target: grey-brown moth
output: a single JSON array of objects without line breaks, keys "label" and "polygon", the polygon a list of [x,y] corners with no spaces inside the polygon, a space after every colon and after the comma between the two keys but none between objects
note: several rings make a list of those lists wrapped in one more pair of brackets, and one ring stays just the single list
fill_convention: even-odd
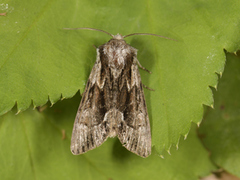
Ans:
[{"label": "grey-brown moth", "polygon": [[74,124],[71,141],[71,150],[74,155],[82,154],[99,146],[109,137],[113,137],[117,136],[124,147],[130,151],[142,157],[148,157],[151,153],[151,135],[149,119],[147,108],[143,91],[143,87],[139,71],[138,66],[146,70],[146,69],[141,66],[137,58],[137,49],[127,44],[124,39],[125,37],[133,35],[152,35],[159,36],[159,35],[144,33],[137,33],[124,36],[119,34],[113,35],[105,31],[91,28],[74,28],[77,29],[87,29],[100,31],[108,34],[113,37],[106,43],[97,48],[97,58],[91,72],[82,97],[77,113]]}]

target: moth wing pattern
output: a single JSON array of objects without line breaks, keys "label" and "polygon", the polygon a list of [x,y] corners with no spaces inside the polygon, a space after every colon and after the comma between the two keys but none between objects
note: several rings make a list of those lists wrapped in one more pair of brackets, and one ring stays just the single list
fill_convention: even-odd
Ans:
[{"label": "moth wing pattern", "polygon": [[123,146],[130,151],[140,156],[145,157],[149,156],[151,153],[151,135],[149,119],[145,99],[140,74],[138,68],[137,62],[139,63],[136,57],[134,57],[133,63],[131,67],[131,81],[129,85],[129,89],[127,97],[128,101],[125,104],[126,109],[124,111],[124,121],[119,123],[118,137]]},{"label": "moth wing pattern", "polygon": [[106,122],[102,121],[106,112],[103,106],[99,106],[95,100],[98,99],[100,102],[103,97],[100,92],[99,85],[98,87],[97,81],[100,77],[100,68],[101,64],[97,61],[94,66],[89,77],[84,93],[82,94],[82,98],[78,109],[74,124],[71,141],[71,149],[72,153],[76,155],[84,153],[99,146],[107,139],[109,131],[106,126]]},{"label": "moth wing pattern", "polygon": [[114,38],[109,41],[109,42],[97,48],[97,59],[89,77],[86,87],[81,100],[75,120],[72,134],[71,145],[71,152],[76,155],[84,153],[99,146],[109,137],[113,137],[117,136],[125,148],[139,156],[146,157],[151,154],[151,136],[150,125],[143,90],[140,74],[138,69],[137,50],[129,45],[122,39],[118,40],[119,34]]}]

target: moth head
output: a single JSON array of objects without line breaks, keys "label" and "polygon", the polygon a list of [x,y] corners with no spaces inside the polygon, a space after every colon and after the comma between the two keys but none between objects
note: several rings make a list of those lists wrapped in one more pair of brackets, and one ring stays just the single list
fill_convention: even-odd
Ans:
[{"label": "moth head", "polygon": [[64,28],[62,29],[69,30],[74,30],[85,29],[89,30],[98,31],[105,33],[113,37],[113,39],[120,40],[122,40],[127,37],[135,35],[150,35],[160,37],[166,39],[172,40],[174,41],[178,41],[174,39],[173,39],[163,36],[155,34],[149,33],[136,33],[130,34],[123,36],[120,34],[114,35],[103,30],[92,28],[84,27],[82,28]]},{"label": "moth head", "polygon": [[123,37],[122,35],[118,33],[118,34],[113,36],[113,39],[119,40],[123,40],[124,39],[124,35]]}]

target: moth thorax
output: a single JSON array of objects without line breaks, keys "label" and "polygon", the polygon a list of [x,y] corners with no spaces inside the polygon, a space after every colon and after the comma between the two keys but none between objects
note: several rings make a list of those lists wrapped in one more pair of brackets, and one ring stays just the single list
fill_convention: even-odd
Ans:
[{"label": "moth thorax", "polygon": [[111,70],[113,77],[118,78],[125,66],[126,62],[127,54],[125,49],[123,49],[117,48],[119,49],[115,49],[112,53],[111,55],[110,53],[109,62],[109,66],[111,69]]},{"label": "moth thorax", "polygon": [[111,39],[106,45],[104,49],[105,56],[106,55],[107,55],[109,63],[109,65],[111,68],[112,69],[123,69],[125,65],[126,59],[129,55],[131,53],[131,49],[130,48],[126,43],[124,40],[119,40]]}]

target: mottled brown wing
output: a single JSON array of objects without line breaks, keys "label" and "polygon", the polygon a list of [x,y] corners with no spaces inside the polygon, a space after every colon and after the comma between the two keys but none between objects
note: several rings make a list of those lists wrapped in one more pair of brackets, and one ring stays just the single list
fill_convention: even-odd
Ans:
[{"label": "mottled brown wing", "polygon": [[118,128],[118,137],[122,144],[130,151],[140,156],[145,157],[149,156],[151,153],[151,135],[149,119],[142,85],[140,74],[138,70],[137,62],[138,62],[137,58],[134,58],[133,63],[131,70],[130,76],[126,76],[126,81],[130,82],[129,83],[127,87],[129,92],[125,93],[126,99],[120,107],[125,107],[123,111],[123,121],[119,121]]},{"label": "mottled brown wing", "polygon": [[93,68],[91,73],[78,110],[74,125],[71,142],[71,150],[73,154],[82,154],[100,145],[109,137],[114,137],[117,135],[122,144],[130,151],[139,155],[139,156],[146,157],[151,154],[151,136],[149,120],[140,76],[137,64],[138,60],[134,57],[133,62],[131,66],[131,70],[124,69],[122,75],[116,80],[111,79],[110,71],[108,67],[102,67],[101,63],[98,59]]},{"label": "mottled brown wing", "polygon": [[84,153],[96,147],[101,145],[107,138],[109,133],[109,129],[107,126],[106,122],[103,121],[106,110],[102,100],[103,96],[101,88],[103,82],[100,80],[106,78],[101,76],[101,64],[98,60],[94,66],[89,77],[86,87],[81,100],[75,120],[72,134],[71,145],[71,149],[72,153],[76,155]]}]

